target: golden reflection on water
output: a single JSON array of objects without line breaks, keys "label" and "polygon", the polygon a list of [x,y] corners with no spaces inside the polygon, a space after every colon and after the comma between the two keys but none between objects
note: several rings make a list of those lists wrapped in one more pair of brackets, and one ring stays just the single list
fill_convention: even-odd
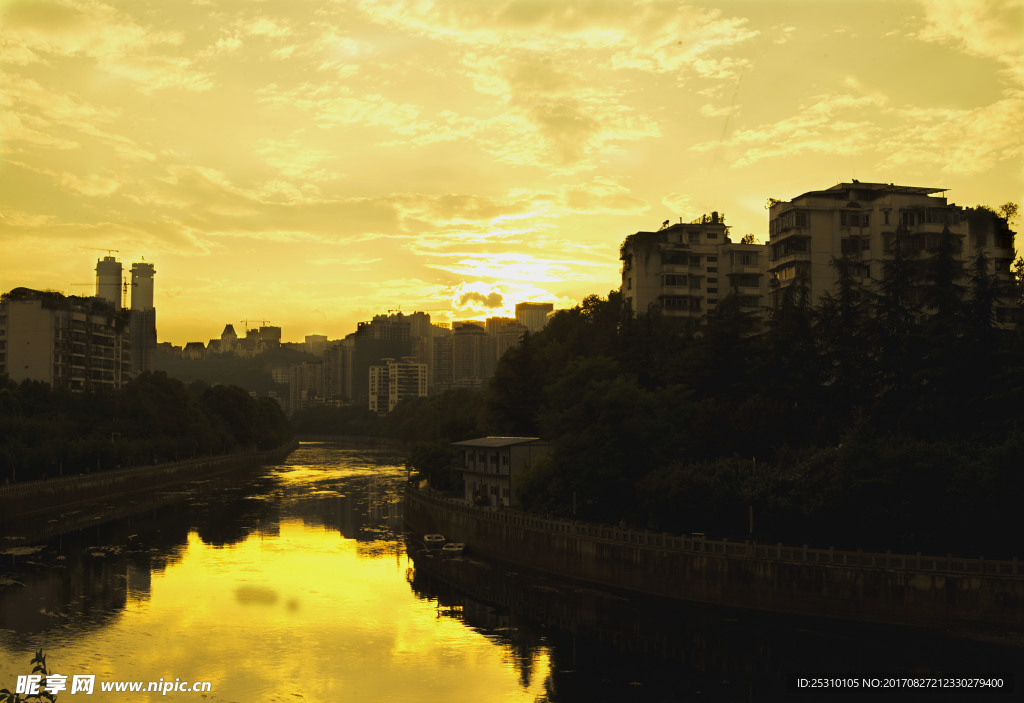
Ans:
[{"label": "golden reflection on water", "polygon": [[[62,694],[60,701],[295,701],[533,701],[544,698],[544,682],[551,667],[546,649],[534,656],[527,679],[507,647],[466,626],[460,619],[441,614],[437,602],[416,597],[405,576],[411,564],[400,541],[392,538],[356,542],[335,530],[294,517],[282,517],[275,531],[253,532],[244,540],[229,546],[211,546],[192,530],[178,560],[158,573],[140,574],[129,568],[125,576],[130,597],[113,619],[97,628],[81,628],[70,621],[25,645],[45,648],[52,674],[96,674],[97,680],[212,681],[213,694],[116,694],[97,691],[91,696]],[[0,668],[5,677],[23,666],[6,662]]]},{"label": "golden reflection on water", "polygon": [[[270,700],[291,701],[432,701],[475,700],[532,701],[543,694],[546,654],[533,667],[537,675],[525,689],[511,659],[501,647],[454,618],[438,616],[436,603],[415,598],[405,580],[406,556],[395,553],[369,559],[354,541],[295,520],[282,522],[277,538],[254,536],[227,549],[208,546],[193,532],[180,562],[153,576],[149,600],[130,602],[117,623],[82,640],[49,645],[50,668],[57,673],[93,673],[110,680],[209,680],[214,690],[207,700],[240,701]],[[197,694],[171,694],[160,700],[198,700]],[[92,696],[66,696],[70,699],[105,700],[99,691]],[[127,700],[123,695],[106,694],[110,700]]]}]

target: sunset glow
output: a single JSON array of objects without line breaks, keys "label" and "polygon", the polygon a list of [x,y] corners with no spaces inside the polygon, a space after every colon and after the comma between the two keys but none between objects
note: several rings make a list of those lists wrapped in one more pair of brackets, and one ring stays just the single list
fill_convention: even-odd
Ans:
[{"label": "sunset glow", "polygon": [[391,309],[428,311],[438,321],[508,314],[523,299],[568,307],[619,286],[618,247],[628,233],[722,211],[736,238],[748,233],[767,241],[768,197],[787,199],[850,179],[946,188],[949,201],[964,206],[1023,200],[1024,4],[1019,0],[952,0],[832,2],[551,2],[460,0],[268,0],[118,1],[82,0],[0,0],[0,292],[21,286],[91,295],[96,259],[112,249],[122,262],[154,262],[158,338],[177,344],[218,337],[225,324],[260,319],[282,328],[285,342],[316,333],[341,338],[360,322]]}]

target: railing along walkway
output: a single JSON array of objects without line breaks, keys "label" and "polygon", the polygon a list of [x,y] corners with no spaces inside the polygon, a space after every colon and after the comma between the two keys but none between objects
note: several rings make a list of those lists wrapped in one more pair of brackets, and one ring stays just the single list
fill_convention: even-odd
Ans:
[{"label": "railing along walkway", "polygon": [[993,560],[982,557],[974,558],[924,556],[919,553],[912,555],[829,549],[761,544],[756,542],[707,539],[701,535],[679,536],[577,521],[545,518],[507,508],[482,508],[426,490],[410,488],[407,493],[446,510],[523,528],[605,542],[660,550],[801,563],[822,564],[847,567],[862,567],[956,575],[973,574],[1018,577],[1024,575],[1016,557],[1010,560]]}]

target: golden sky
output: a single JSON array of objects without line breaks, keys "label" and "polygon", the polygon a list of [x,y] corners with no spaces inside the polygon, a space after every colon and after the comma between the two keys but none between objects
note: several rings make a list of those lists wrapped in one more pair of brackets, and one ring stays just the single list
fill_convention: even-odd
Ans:
[{"label": "golden sky", "polygon": [[1024,200],[1024,0],[721,2],[486,0],[0,0],[0,291],[23,286],[92,295],[96,259],[111,248],[127,267],[142,257],[156,266],[155,299],[159,340],[180,344],[218,337],[227,322],[243,334],[242,320],[269,320],[291,342],[316,333],[339,339],[378,312],[427,310],[436,321],[511,314],[514,303],[528,299],[566,307],[619,286],[618,246],[628,233],[718,209],[736,234],[767,240],[767,197],[785,199],[852,179],[947,188],[950,201],[963,206]]}]

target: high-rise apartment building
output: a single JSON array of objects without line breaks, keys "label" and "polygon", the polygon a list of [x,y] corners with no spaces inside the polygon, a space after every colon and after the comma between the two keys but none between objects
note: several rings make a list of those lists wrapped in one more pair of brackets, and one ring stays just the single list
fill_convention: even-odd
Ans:
[{"label": "high-rise apartment building", "polygon": [[431,362],[429,368],[430,381],[429,385],[431,394],[441,392],[451,387],[452,373],[452,332],[450,328],[435,326],[434,333],[431,344]]},{"label": "high-rise apartment building", "polygon": [[641,231],[628,236],[621,246],[622,274],[621,291],[625,305],[636,315],[656,310],[666,316],[697,321],[714,309],[729,293],[735,293],[742,309],[761,316],[767,303],[768,288],[764,269],[767,253],[766,245],[731,242],[727,227],[716,212],[689,223],[665,224],[658,232]]},{"label": "high-rise apartment building", "polygon": [[[816,302],[827,293],[834,293],[837,276],[833,260],[845,257],[856,280],[870,290],[883,278],[886,261],[891,260],[897,241],[904,256],[926,259],[936,254],[944,229],[955,237],[957,256],[967,270],[971,260],[982,250],[991,261],[990,270],[1005,289],[1012,279],[1010,269],[1014,256],[1014,235],[1006,221],[985,210],[959,207],[936,195],[945,189],[877,183],[862,183],[855,180],[822,190],[807,192],[789,201],[773,201],[769,209],[770,229],[768,271],[772,288],[772,305],[776,306],[783,292],[799,278],[806,281],[812,301]],[[1006,300],[997,307],[997,319],[1006,320],[1010,315],[1011,301]]]},{"label": "high-rise apartment building", "polygon": [[514,318],[492,317],[486,319],[485,328],[488,335],[494,338],[495,364],[511,348],[520,343],[528,329]]},{"label": "high-rise apartment building", "polygon": [[390,413],[401,400],[426,396],[428,376],[426,364],[419,363],[408,357],[399,361],[392,359],[384,359],[385,364],[370,366],[368,380],[369,395],[368,406],[370,411],[382,414]]},{"label": "high-rise apartment building", "polygon": [[322,356],[326,345],[328,341],[328,337],[325,335],[306,335],[304,339],[304,348],[306,352],[315,356]]},{"label": "high-rise apartment building", "polygon": [[554,310],[553,303],[540,303],[522,302],[515,305],[516,321],[527,329],[532,334],[538,332],[546,326],[549,314]]},{"label": "high-rise apartment building", "polygon": [[333,405],[343,405],[351,403],[353,399],[353,364],[354,340],[350,339],[328,341],[324,348],[323,355],[324,377],[324,394],[326,402]]},{"label": "high-rise apartment building", "polygon": [[[131,305],[130,314],[131,324],[132,356],[135,372],[152,371],[152,364],[157,342],[154,301],[154,280],[155,269],[152,263],[138,262],[131,265]],[[99,265],[96,270],[99,276]]]},{"label": "high-rise apartment building", "polygon": [[116,309],[122,308],[122,264],[114,257],[109,255],[97,261],[96,270],[96,292],[95,297],[104,299]]},{"label": "high-rise apartment building", "polygon": [[45,382],[54,387],[64,387],[76,391],[119,388],[128,381],[132,367],[129,314],[103,298],[67,296],[54,292],[17,288],[0,296],[0,373],[6,373],[13,381],[32,380]]},{"label": "high-rise apartment building", "polygon": [[288,413],[292,414],[299,410],[316,405],[322,405],[324,401],[324,365],[320,363],[313,363],[303,362],[303,363],[290,366]]}]

